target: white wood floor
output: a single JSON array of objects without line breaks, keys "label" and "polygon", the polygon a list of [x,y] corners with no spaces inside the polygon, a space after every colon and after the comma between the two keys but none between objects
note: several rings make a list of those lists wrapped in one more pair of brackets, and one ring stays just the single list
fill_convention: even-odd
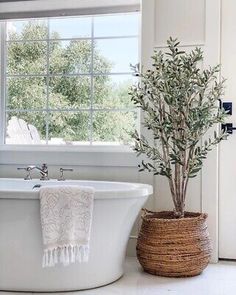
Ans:
[{"label": "white wood floor", "polygon": [[[202,275],[192,278],[178,279],[174,279],[158,277],[147,274],[142,271],[135,258],[127,258],[125,269],[125,275],[118,281],[110,285],[104,287],[91,290],[65,293],[58,293],[56,294],[77,295],[168,295],[232,295],[236,294],[236,262],[221,262],[217,264],[212,264],[206,269]],[[22,295],[25,293],[2,292],[0,290],[0,295]],[[33,295],[30,293],[26,293],[28,295]],[[46,295],[48,293],[41,293]],[[39,293],[33,293],[36,294],[41,294]]]}]

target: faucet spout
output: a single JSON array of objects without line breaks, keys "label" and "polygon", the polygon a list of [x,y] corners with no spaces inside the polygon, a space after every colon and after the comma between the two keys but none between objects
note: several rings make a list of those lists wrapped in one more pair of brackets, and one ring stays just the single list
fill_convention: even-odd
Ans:
[{"label": "faucet spout", "polygon": [[49,180],[48,173],[48,168],[47,164],[44,163],[42,166],[43,167],[35,166],[30,166],[31,168],[31,170],[36,169],[40,172],[41,175],[40,180]]}]

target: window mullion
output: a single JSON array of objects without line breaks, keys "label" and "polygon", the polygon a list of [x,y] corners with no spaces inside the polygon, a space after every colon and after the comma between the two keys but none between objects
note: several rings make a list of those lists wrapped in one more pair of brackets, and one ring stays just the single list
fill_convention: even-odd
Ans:
[{"label": "window mullion", "polygon": [[1,117],[0,122],[0,145],[4,144],[5,140],[6,126],[6,115],[5,111],[6,101],[6,86],[5,88],[6,82],[6,40],[7,36],[6,31],[6,22],[0,22],[0,93],[1,97],[0,108],[0,113]]},{"label": "window mullion", "polygon": [[[99,40],[116,39],[127,39],[136,38],[139,36],[135,35],[121,35],[119,36],[109,36],[95,37],[94,35],[94,40]],[[78,41],[89,40],[92,38],[90,37],[73,37],[69,38],[53,38],[49,40],[53,42],[62,41]],[[11,41],[13,40],[6,40],[7,43],[12,43],[29,42],[39,42],[46,41],[47,43],[47,39],[43,39],[45,38],[41,39],[31,39],[17,40]]]},{"label": "window mullion", "polygon": [[49,138],[49,122],[50,118],[49,107],[49,83],[50,75],[49,71],[50,53],[50,45],[49,41],[50,35],[49,37],[50,31],[50,21],[51,20],[47,19],[47,55],[46,76],[47,74],[46,79],[46,118],[45,116],[46,124],[46,144],[48,144]]},{"label": "window mullion", "polygon": [[94,91],[94,44],[94,19],[92,16],[91,21],[91,91],[90,95],[91,99],[90,106],[90,145],[92,145],[93,141],[93,109]]}]

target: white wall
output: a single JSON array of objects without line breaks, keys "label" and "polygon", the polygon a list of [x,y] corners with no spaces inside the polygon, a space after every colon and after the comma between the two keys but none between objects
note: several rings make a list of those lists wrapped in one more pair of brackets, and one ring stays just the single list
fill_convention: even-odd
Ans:
[{"label": "white wall", "polygon": [[[148,64],[148,57],[153,48],[165,50],[166,45],[166,41],[170,36],[178,38],[182,45],[183,50],[189,51],[196,46],[203,48],[205,58],[203,67],[220,63],[220,0],[149,0],[147,1],[143,0],[142,4],[143,12],[143,34],[147,36],[143,40],[143,59],[144,65]],[[218,149],[215,149],[209,156],[199,177],[192,180],[189,186],[187,204],[187,210],[199,211],[203,211],[209,214],[208,224],[214,247],[213,257],[212,261],[217,261],[218,257],[218,161]],[[155,191],[155,209],[172,209],[172,205],[168,186],[166,180],[160,177],[156,177],[154,181]]]}]

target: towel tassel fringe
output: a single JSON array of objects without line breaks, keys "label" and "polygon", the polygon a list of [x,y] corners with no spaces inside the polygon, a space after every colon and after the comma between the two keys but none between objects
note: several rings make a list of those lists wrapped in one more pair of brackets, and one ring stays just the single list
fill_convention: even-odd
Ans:
[{"label": "towel tassel fringe", "polygon": [[43,259],[43,267],[52,267],[59,263],[63,264],[65,266],[69,265],[71,263],[80,262],[88,262],[89,252],[89,247],[86,245],[74,245],[76,246],[69,245],[65,245],[67,246],[62,246],[55,248],[50,249],[46,249],[44,250]]}]

